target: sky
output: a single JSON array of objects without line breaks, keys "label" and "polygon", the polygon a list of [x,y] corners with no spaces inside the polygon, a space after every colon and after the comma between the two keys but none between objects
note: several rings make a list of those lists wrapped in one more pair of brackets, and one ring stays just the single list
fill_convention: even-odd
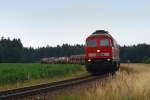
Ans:
[{"label": "sky", "polygon": [[50,46],[62,45],[63,43],[74,44],[84,44],[87,36],[88,36],[96,30],[105,30],[109,31],[112,36],[117,40],[120,45],[131,45],[135,44],[144,43],[150,44],[150,0],[0,0],[0,37],[4,36],[5,38],[10,37],[11,39],[16,38],[20,38],[22,42],[25,47],[41,47],[49,45]]}]

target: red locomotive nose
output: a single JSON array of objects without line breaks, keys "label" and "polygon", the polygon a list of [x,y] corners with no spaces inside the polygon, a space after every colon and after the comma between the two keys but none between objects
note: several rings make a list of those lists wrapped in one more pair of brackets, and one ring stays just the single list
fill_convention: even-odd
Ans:
[{"label": "red locomotive nose", "polygon": [[112,56],[112,50],[111,39],[103,37],[97,37],[99,38],[93,37],[95,38],[91,37],[87,39],[86,54],[87,56],[85,57],[89,58],[93,58],[91,57],[99,59],[102,58],[107,58],[111,59],[112,58],[111,54]]},{"label": "red locomotive nose", "polygon": [[[95,65],[98,61],[98,65],[101,66],[104,64],[109,62],[108,66],[109,65],[111,65],[111,67],[114,65],[118,66],[116,64],[116,63],[118,64],[120,59],[119,58],[119,47],[117,43],[113,37],[106,31],[102,30],[100,30],[93,33],[93,34],[86,38],[88,39],[86,39],[85,54],[86,55],[85,58],[87,63],[86,64],[88,72],[90,68],[94,68],[92,66],[93,63]],[[87,67],[90,65],[92,67]],[[96,68],[95,70],[97,70]]]}]

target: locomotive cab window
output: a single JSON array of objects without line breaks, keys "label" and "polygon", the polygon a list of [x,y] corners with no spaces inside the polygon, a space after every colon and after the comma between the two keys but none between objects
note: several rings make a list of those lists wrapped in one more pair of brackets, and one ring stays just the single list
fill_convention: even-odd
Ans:
[{"label": "locomotive cab window", "polygon": [[96,46],[96,40],[88,40],[87,42],[87,46],[94,47]]},{"label": "locomotive cab window", "polygon": [[107,39],[102,39],[104,40],[100,40],[100,46],[109,46],[109,40]]}]

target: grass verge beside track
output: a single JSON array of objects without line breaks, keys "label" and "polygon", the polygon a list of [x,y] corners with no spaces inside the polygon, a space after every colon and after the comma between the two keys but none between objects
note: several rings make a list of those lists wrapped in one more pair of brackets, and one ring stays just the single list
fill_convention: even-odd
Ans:
[{"label": "grass verge beside track", "polygon": [[16,88],[22,87],[29,86],[37,84],[46,83],[54,81],[62,80],[74,77],[82,76],[80,75],[86,74],[86,72],[83,67],[83,66],[76,64],[45,64],[31,63],[27,64],[23,63],[2,63],[4,64],[0,64],[0,91]]},{"label": "grass verge beside track", "polygon": [[65,92],[61,95],[59,95],[57,99],[60,100],[60,99],[63,100],[149,100],[150,98],[150,64],[121,64],[121,69],[115,76],[111,76],[106,80],[108,81],[97,82],[92,85],[89,90],[88,86],[86,87],[80,87],[81,90],[73,90],[73,91],[68,93],[67,91],[65,94]]}]

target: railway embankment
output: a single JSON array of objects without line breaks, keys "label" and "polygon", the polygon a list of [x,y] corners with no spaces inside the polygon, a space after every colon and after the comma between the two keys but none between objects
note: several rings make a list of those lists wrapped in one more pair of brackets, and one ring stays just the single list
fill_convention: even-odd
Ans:
[{"label": "railway embankment", "polygon": [[55,100],[94,100],[133,100],[149,100],[150,98],[150,64],[121,64],[121,68],[120,71],[117,72],[116,75],[108,77],[106,80],[102,81],[96,81],[90,84],[85,85],[81,85],[81,86],[66,90],[67,91],[59,94],[60,95],[55,96]]}]

